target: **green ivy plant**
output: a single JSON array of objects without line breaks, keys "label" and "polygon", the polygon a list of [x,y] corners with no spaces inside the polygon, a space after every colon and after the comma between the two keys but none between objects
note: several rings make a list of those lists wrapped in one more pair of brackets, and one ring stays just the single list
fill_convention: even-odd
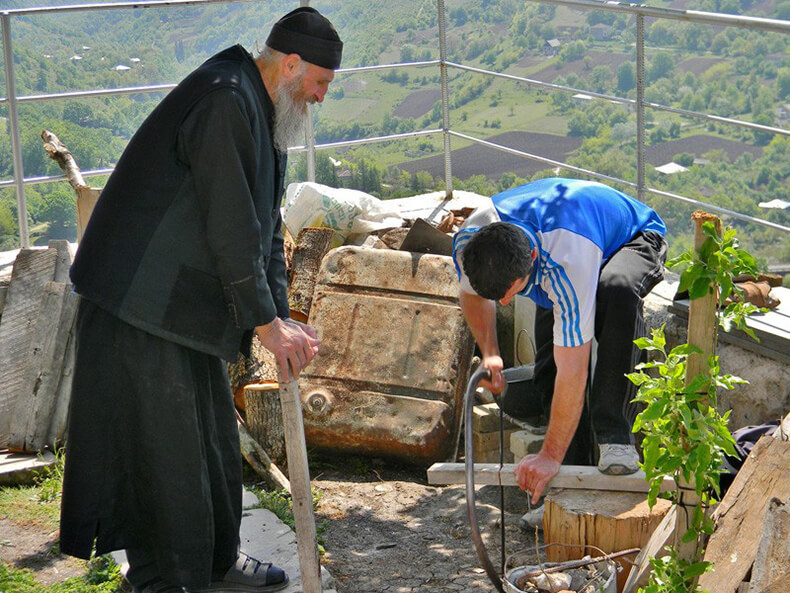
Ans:
[{"label": "green ivy plant", "polygon": [[[746,274],[756,276],[758,272],[756,262],[752,255],[741,248],[734,229],[728,228],[719,236],[715,225],[707,220],[701,227],[706,237],[698,252],[692,249],[667,262],[668,268],[683,267],[677,292],[688,292],[691,300],[711,294],[717,295],[719,307],[717,316],[719,325],[727,333],[734,327],[743,331],[755,340],[759,341],[753,330],[746,325],[745,321],[748,316],[761,310],[753,304],[745,302],[741,297],[743,291],[734,284],[733,277]],[[733,302],[727,303],[727,299],[732,297]]]},{"label": "green ivy plant", "polygon": [[[689,356],[703,352],[691,344],[681,344],[667,352],[664,326],[652,331],[650,337],[636,340],[637,347],[654,353],[654,360],[638,365],[628,378],[639,387],[635,400],[646,405],[635,421],[633,431],[643,431],[643,469],[649,483],[648,502],[651,509],[658,498],[665,477],[673,478],[676,484],[694,484],[699,503],[691,511],[689,528],[681,540],[695,543],[695,552],[690,560],[679,558],[675,547],[667,546],[665,556],[651,559],[652,570],[650,582],[640,593],[691,593],[700,591],[697,581],[700,575],[712,568],[712,564],[701,560],[704,538],[713,532],[713,524],[706,511],[720,499],[719,479],[725,455],[735,455],[735,443],[728,428],[729,412],[720,415],[717,408],[717,389],[730,389],[747,381],[735,376],[720,374],[719,359],[715,354],[708,360],[708,374],[701,374],[688,381],[686,377]],[[746,318],[760,309],[742,299],[742,292],[733,281],[734,276],[745,274],[757,275],[755,259],[740,247],[735,230],[728,228],[720,236],[716,226],[707,220],[702,227],[705,239],[699,250],[690,250],[667,263],[668,267],[683,267],[678,292],[688,291],[691,300],[714,294],[718,304],[718,325],[726,331],[737,327],[756,340],[754,333],[746,324]],[[676,504],[680,502],[680,489],[666,495]]]}]

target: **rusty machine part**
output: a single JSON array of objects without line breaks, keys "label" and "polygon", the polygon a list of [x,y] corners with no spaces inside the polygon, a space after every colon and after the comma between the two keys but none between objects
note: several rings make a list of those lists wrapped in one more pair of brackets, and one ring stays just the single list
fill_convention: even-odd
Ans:
[{"label": "rusty machine part", "polygon": [[469,374],[474,345],[457,299],[457,278],[452,258],[439,255],[346,246],[331,250],[323,259],[316,282],[309,323],[317,328],[322,342],[319,352],[299,378],[307,445],[318,450],[394,458],[411,463],[426,464],[454,458],[461,428],[463,390]]}]

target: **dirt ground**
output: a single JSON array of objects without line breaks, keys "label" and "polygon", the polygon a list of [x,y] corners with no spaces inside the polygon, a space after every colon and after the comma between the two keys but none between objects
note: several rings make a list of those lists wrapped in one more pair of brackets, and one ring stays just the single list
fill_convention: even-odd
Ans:
[{"label": "dirt ground", "polygon": [[[470,532],[464,485],[428,486],[424,468],[393,467],[382,463],[359,476],[350,477],[337,470],[316,473],[312,482],[321,495],[317,521],[327,520],[328,526],[323,535],[326,551],[324,563],[335,580],[338,593],[435,593],[465,591],[495,591],[479,561]],[[528,556],[519,555],[517,566],[534,560],[534,533],[528,534],[519,524],[520,517],[528,510],[526,497],[516,488],[505,488],[506,555],[525,549]],[[487,553],[496,569],[500,568],[499,487],[478,487],[476,510]]]},{"label": "dirt ground", "polygon": [[[481,566],[470,533],[464,485],[428,486],[425,468],[397,467],[379,460],[352,459],[313,464],[311,460],[313,487],[321,494],[315,521],[327,523],[322,536],[325,551],[322,562],[333,576],[337,593],[426,593],[495,591]],[[86,563],[57,554],[57,533],[13,524],[0,516],[0,560],[13,566],[31,569],[40,583],[50,585],[84,573]],[[524,549],[528,550],[529,560],[518,558],[518,565],[534,560],[534,533],[529,534],[519,526],[519,518],[527,509],[527,499],[515,488],[505,488],[506,551],[508,555]],[[499,487],[478,487],[476,508],[487,552],[498,571],[500,564]]]}]

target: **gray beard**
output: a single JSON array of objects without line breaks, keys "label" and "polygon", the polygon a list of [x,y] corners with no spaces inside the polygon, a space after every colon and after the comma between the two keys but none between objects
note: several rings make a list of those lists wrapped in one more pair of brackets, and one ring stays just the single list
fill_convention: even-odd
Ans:
[{"label": "gray beard", "polygon": [[301,85],[301,77],[288,83],[282,84],[277,90],[274,102],[275,106],[274,131],[274,147],[281,152],[286,152],[288,147],[304,141],[304,128],[306,120],[307,102],[299,101],[294,98],[295,93]]}]

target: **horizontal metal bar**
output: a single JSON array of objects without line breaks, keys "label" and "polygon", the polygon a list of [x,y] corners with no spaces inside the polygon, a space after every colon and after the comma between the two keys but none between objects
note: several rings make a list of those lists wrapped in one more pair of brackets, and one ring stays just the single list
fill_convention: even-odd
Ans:
[{"label": "horizontal metal bar", "polygon": [[412,62],[406,62],[390,64],[384,64],[346,68],[341,68],[335,71],[338,74],[348,74],[362,72],[372,71],[402,67],[417,67],[436,66],[442,62],[438,59],[433,60]]},{"label": "horizontal metal bar", "polygon": [[[456,63],[448,62],[447,66],[463,70],[529,84],[534,86],[578,94],[584,94],[588,96],[634,107],[636,106],[636,101],[634,100],[556,84],[514,75],[506,74]],[[790,136],[790,130],[716,115],[676,108],[657,103],[645,102],[644,105],[653,109],[677,114],[687,117],[703,119],[750,129],[760,130],[781,135]]]},{"label": "horizontal metal bar", "polygon": [[[172,90],[177,85],[173,83],[166,83],[164,84],[149,85],[134,87],[122,87],[111,89],[99,89],[87,91],[75,91],[71,92],[21,96],[17,97],[17,102],[33,102],[49,100],[94,97],[113,95],[144,93],[152,93]],[[8,99],[4,97],[0,97],[0,104]]]},{"label": "horizontal metal bar", "polygon": [[[26,185],[31,185],[63,181],[69,180],[65,175],[57,175],[55,176],[42,176],[27,178],[22,181]],[[113,168],[102,169],[87,171],[81,171],[80,173],[84,179],[86,178],[109,175],[113,172]],[[0,181],[0,189],[7,187],[14,187],[16,183],[12,180],[7,180],[5,181]]]},{"label": "horizontal metal bar", "polygon": [[[622,184],[638,190],[637,184],[621,179],[605,175],[578,167],[494,143],[458,132],[450,131],[451,135],[505,152],[586,175],[595,178]],[[691,205],[698,206],[712,212],[786,232],[790,232],[790,228],[782,225],[716,206],[684,196],[646,186],[643,190],[659,196],[685,202]]]},{"label": "horizontal metal bar", "polygon": [[[329,143],[319,144],[315,145],[315,149],[329,149],[349,147],[361,145],[369,143],[375,143],[393,140],[401,140],[416,137],[443,133],[443,129],[434,129],[432,130],[425,130],[367,138]],[[289,152],[303,152],[307,150],[307,146],[301,145],[287,148]]]},{"label": "horizontal metal bar", "polygon": [[[401,140],[416,137],[425,136],[444,133],[442,129],[433,129],[397,134],[330,143],[319,144],[314,147],[317,149],[329,149],[349,147],[370,143],[376,143],[394,140]],[[64,175],[57,175],[55,176],[43,176],[27,178],[23,180],[24,185],[29,185],[61,181],[68,178]],[[106,168],[82,172],[82,177],[87,178],[111,174],[114,168]],[[297,153],[306,151],[307,147],[303,145],[288,147],[288,151]],[[0,189],[15,186],[15,182],[11,180],[0,181]]]},{"label": "horizontal metal bar", "polygon": [[603,0],[529,0],[534,2],[563,5],[592,10],[598,10],[636,14],[648,17],[663,18],[721,26],[756,29],[784,33],[790,33],[790,21],[740,15],[733,15],[700,11],[653,7],[622,2]]},{"label": "horizontal metal bar", "polygon": [[52,13],[114,9],[130,9],[153,8],[165,6],[178,6],[216,4],[247,1],[251,0],[147,0],[138,2],[114,2],[98,4],[80,4],[46,7],[38,7],[15,9],[11,9],[0,11],[0,14],[7,14],[11,16],[17,16],[38,15]]}]

